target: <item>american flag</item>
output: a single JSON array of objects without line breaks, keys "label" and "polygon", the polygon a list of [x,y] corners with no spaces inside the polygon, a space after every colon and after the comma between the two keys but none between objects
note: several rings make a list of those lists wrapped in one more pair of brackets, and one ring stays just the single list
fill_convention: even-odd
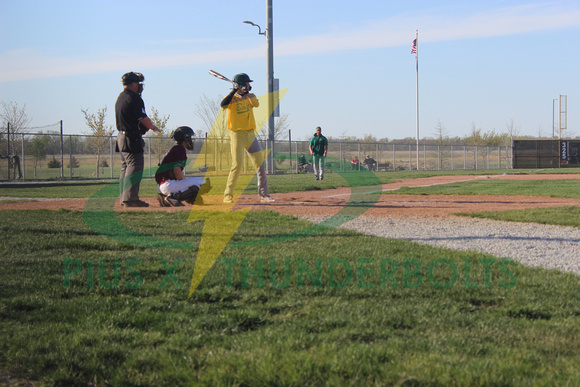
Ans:
[{"label": "american flag", "polygon": [[416,54],[417,52],[417,39],[414,39],[412,43],[411,54]]}]

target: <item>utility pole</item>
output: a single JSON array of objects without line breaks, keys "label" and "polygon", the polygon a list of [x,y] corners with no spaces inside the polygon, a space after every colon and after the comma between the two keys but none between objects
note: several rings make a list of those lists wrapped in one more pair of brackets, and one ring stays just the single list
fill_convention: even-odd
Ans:
[{"label": "utility pole", "polygon": [[271,151],[268,155],[268,165],[271,173],[273,173],[275,168],[273,160],[274,160],[275,147],[274,134],[275,129],[274,114],[274,75],[273,52],[273,19],[272,0],[266,0],[267,6],[267,27],[266,31],[267,45],[267,73],[268,95],[268,111],[270,114],[268,121],[268,140],[271,145]]}]

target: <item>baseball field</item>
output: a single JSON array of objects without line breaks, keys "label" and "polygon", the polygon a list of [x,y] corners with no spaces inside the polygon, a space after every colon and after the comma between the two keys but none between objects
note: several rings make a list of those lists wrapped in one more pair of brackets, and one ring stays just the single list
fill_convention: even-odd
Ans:
[{"label": "baseball field", "polygon": [[[162,208],[157,205],[154,181],[143,180],[140,197],[152,205],[145,209],[123,209],[115,199],[116,181],[0,183],[0,338],[0,385],[203,385],[220,386],[399,385],[403,386],[478,385],[574,386],[580,377],[580,169],[525,171],[392,172],[328,174],[323,181],[315,181],[313,175],[270,175],[270,192],[277,202],[265,204],[258,201],[254,181],[225,213],[221,201],[225,176],[211,176],[214,187],[201,206]],[[191,288],[202,246],[216,245],[225,242],[198,286]],[[229,214],[239,214],[240,224],[232,228]],[[224,223],[210,230],[208,221]]]}]

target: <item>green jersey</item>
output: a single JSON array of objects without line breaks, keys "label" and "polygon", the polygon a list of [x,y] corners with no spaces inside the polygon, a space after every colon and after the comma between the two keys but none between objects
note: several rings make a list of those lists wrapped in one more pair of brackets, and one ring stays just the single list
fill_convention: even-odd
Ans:
[{"label": "green jersey", "polygon": [[312,149],[313,154],[318,155],[324,155],[325,149],[328,145],[328,141],[326,137],[322,135],[319,136],[315,135],[311,138],[310,143],[310,145]]}]

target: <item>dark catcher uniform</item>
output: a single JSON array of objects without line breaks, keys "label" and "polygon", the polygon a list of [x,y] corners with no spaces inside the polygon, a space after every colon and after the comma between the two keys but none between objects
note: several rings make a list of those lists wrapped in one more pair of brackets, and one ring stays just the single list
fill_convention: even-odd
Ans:
[{"label": "dark catcher uniform", "polygon": [[158,201],[161,207],[176,206],[183,206],[182,201],[192,204],[204,204],[201,195],[208,192],[212,188],[208,177],[207,179],[191,177],[192,178],[186,178],[183,171],[187,163],[187,155],[186,150],[194,150],[194,132],[190,127],[184,126],[180,126],[172,133],[172,137],[176,140],[177,144],[171,148],[160,163],[155,175],[155,179],[158,185]]}]

